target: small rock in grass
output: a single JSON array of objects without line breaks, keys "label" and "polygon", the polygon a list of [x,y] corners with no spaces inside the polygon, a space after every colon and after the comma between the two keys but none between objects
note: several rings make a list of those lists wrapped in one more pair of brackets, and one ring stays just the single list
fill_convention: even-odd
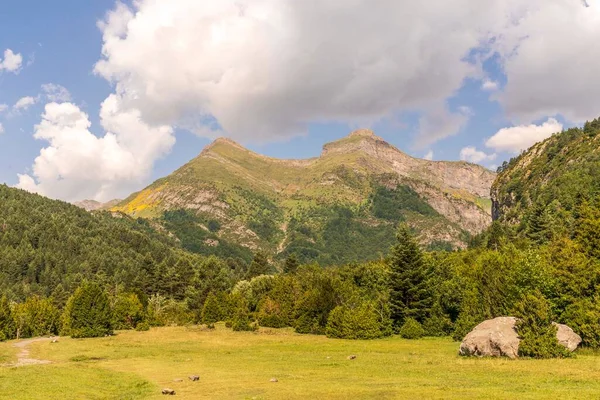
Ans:
[{"label": "small rock in grass", "polygon": [[349,360],[353,360],[357,358],[357,356],[355,355],[351,355],[346,358]]},{"label": "small rock in grass", "polygon": [[189,379],[192,381],[199,381],[200,377],[197,375],[191,375],[193,376],[189,376]]},{"label": "small rock in grass", "polygon": [[50,342],[52,343],[56,343],[59,341],[56,339],[54,339]]},{"label": "small rock in grass", "polygon": [[274,383],[278,382],[278,379],[276,378],[272,378],[271,377],[270,382]]},{"label": "small rock in grass", "polygon": [[183,382],[183,379],[179,378],[177,378],[173,380],[175,381],[173,382]]},{"label": "small rock in grass", "polygon": [[162,390],[162,394],[165,395],[176,395],[175,390],[169,388],[165,388]]}]

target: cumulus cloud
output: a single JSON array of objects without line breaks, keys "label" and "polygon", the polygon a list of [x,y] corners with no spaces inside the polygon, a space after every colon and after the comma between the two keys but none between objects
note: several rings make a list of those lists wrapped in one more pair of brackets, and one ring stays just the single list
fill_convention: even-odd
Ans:
[{"label": "cumulus cloud", "polygon": [[14,73],[18,73],[22,65],[23,58],[22,58],[21,54],[17,53],[16,54],[10,49],[6,49],[4,52],[4,59],[0,58],[0,72],[5,71]]},{"label": "cumulus cloud", "polygon": [[514,153],[518,153],[519,151],[528,149],[532,145],[549,137],[554,133],[562,131],[563,125],[554,118],[550,118],[541,125],[529,124],[531,125],[522,125],[501,129],[486,141],[486,146],[494,149],[497,151],[505,151]]},{"label": "cumulus cloud", "polygon": [[486,154],[485,152],[477,150],[474,146],[468,146],[460,150],[460,159],[464,161],[475,163],[480,163],[486,161],[492,161],[496,159],[497,155],[495,154]]},{"label": "cumulus cloud", "polygon": [[519,19],[509,25],[496,45],[507,80],[506,86],[498,98],[510,118],[521,123],[527,123],[550,116],[560,114],[571,121],[578,122],[597,117],[600,109],[600,80],[597,75],[600,68],[600,47],[597,42],[600,35],[600,0],[590,0],[586,3],[568,0],[539,0],[518,2],[511,0],[516,3],[521,3],[526,12],[518,13]]},{"label": "cumulus cloud", "polygon": [[431,150],[429,150],[424,156],[423,158],[426,160],[433,160],[434,156],[434,152]]},{"label": "cumulus cloud", "polygon": [[10,107],[6,104],[0,104],[0,113],[1,113],[7,110]]},{"label": "cumulus cloud", "polygon": [[69,91],[64,87],[57,84],[49,83],[47,84],[43,84],[41,87],[42,92],[48,101],[53,102],[71,102],[71,95]]},{"label": "cumulus cloud", "polygon": [[120,4],[99,25],[103,32],[103,59],[96,64],[95,72],[114,83],[126,106],[139,109],[144,119],[152,123],[175,124],[209,136],[224,134],[243,140],[271,140],[304,133],[310,121],[341,121],[350,123],[381,119],[396,112],[425,110],[428,114],[420,133],[423,143],[429,143],[455,133],[464,120],[464,115],[441,116],[448,122],[439,130],[430,129],[440,121],[440,105],[460,88],[465,78],[480,74],[479,62],[468,59],[469,53],[488,39],[487,30],[495,24],[504,6],[498,0],[491,4],[470,0],[436,1],[435,5],[425,2],[381,0],[376,8],[368,0],[336,1],[292,1],[270,0],[205,2],[193,0],[139,0],[132,9]]},{"label": "cumulus cloud", "polygon": [[1,122],[0,124],[0,134],[4,133],[4,128]]},{"label": "cumulus cloud", "polygon": [[37,98],[29,96],[28,96],[20,98],[13,106],[13,111],[16,112],[24,111],[26,110],[37,102]]},{"label": "cumulus cloud", "polygon": [[40,124],[36,125],[34,137],[49,143],[35,160],[31,174],[19,175],[18,187],[54,198],[59,198],[71,201],[86,199],[105,201],[118,196],[128,195],[132,186],[140,185],[147,177],[154,161],[169,151],[174,143],[173,130],[168,126],[151,127],[141,121],[139,112],[128,110],[123,112],[119,97],[112,95],[103,102],[101,109],[101,123],[107,132],[101,137],[95,136],[90,130],[91,124],[88,116],[72,103],[50,103],[46,105]]}]

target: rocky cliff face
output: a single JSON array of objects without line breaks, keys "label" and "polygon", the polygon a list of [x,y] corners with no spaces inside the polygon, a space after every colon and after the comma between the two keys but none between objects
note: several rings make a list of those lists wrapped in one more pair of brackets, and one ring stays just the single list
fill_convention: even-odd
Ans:
[{"label": "rocky cliff face", "polygon": [[303,248],[324,245],[341,208],[349,210],[352,222],[358,224],[351,230],[358,232],[363,228],[383,232],[392,239],[395,224],[402,219],[418,230],[423,244],[444,243],[453,247],[464,247],[466,236],[480,232],[491,223],[491,204],[489,193],[495,174],[480,166],[463,162],[435,162],[410,157],[368,130],[359,130],[342,139],[325,145],[320,157],[304,160],[280,160],[259,155],[228,139],[218,139],[202,151],[200,155],[168,177],[159,180],[140,192],[131,196],[113,209],[137,216],[160,218],[167,210],[188,209],[205,221],[217,219],[221,227],[219,237],[253,248],[263,248],[284,253],[301,242]]}]

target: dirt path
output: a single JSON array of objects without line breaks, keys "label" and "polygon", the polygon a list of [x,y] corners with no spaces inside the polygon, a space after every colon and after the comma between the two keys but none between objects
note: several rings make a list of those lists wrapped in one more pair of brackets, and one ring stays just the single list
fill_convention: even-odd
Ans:
[{"label": "dirt path", "polygon": [[5,364],[4,366],[18,367],[23,366],[45,364],[52,363],[48,360],[42,360],[30,358],[30,352],[28,346],[33,343],[43,341],[53,341],[54,337],[48,338],[40,338],[24,340],[13,344],[13,347],[20,349],[20,351],[17,355],[17,362],[15,363]]}]

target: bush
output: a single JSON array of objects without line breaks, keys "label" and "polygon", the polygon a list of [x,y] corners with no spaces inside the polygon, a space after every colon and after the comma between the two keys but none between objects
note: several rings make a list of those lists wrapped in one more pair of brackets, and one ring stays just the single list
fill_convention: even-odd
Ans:
[{"label": "bush", "polygon": [[60,322],[60,313],[51,300],[46,298],[42,298],[34,296],[27,299],[24,303],[15,305],[13,312],[18,337],[31,337],[58,334]]},{"label": "bush", "polygon": [[373,339],[385,336],[385,329],[375,308],[372,303],[363,303],[354,309],[344,306],[337,306],[329,315],[326,331],[327,336],[333,338],[358,339]]},{"label": "bush", "polygon": [[153,326],[168,326],[170,325],[181,326],[189,324],[194,320],[193,314],[188,310],[187,305],[183,302],[178,302],[172,299],[168,299],[160,295],[156,294],[151,296],[148,302],[148,307],[147,312],[149,324]]},{"label": "bush", "polygon": [[112,322],[112,313],[107,295],[97,284],[85,282],[76,290],[67,303],[63,316],[63,332],[75,338],[98,337],[109,335],[113,333]]},{"label": "bush", "polygon": [[422,326],[418,321],[413,318],[407,318],[402,326],[399,331],[399,335],[403,338],[408,339],[417,339],[421,338],[425,335],[425,331]]},{"label": "bush", "polygon": [[113,318],[113,328],[121,330],[134,329],[145,317],[144,308],[137,295],[132,293],[128,294],[121,294],[116,299],[112,310]]},{"label": "bush", "polygon": [[143,321],[139,323],[138,323],[136,327],[135,328],[136,331],[148,331],[150,330],[150,326],[147,322]]},{"label": "bush", "polygon": [[423,326],[426,336],[439,337],[448,336],[452,331],[453,326],[451,321],[449,317],[442,312],[440,308],[438,313],[435,307],[431,315],[424,321]]},{"label": "bush", "polygon": [[0,341],[8,340],[12,339],[16,337],[16,328],[10,304],[6,296],[2,296],[0,300]]},{"label": "bush", "polygon": [[516,330],[521,340],[519,346],[519,356],[545,359],[543,358],[569,357],[571,354],[568,349],[558,343],[556,335],[557,331],[557,327],[553,325],[549,305],[547,301],[539,291],[534,293],[524,296],[522,300],[515,305],[515,310],[514,315],[519,319],[516,324]]},{"label": "bush", "polygon": [[600,304],[599,299],[592,300],[584,299],[568,306],[562,316],[562,321],[569,326],[578,334],[582,337],[582,345],[595,349],[600,348]]},{"label": "bush", "polygon": [[259,325],[265,327],[278,328],[282,328],[288,326],[287,320],[283,314],[279,303],[268,297],[262,301],[259,306],[258,319]]}]

